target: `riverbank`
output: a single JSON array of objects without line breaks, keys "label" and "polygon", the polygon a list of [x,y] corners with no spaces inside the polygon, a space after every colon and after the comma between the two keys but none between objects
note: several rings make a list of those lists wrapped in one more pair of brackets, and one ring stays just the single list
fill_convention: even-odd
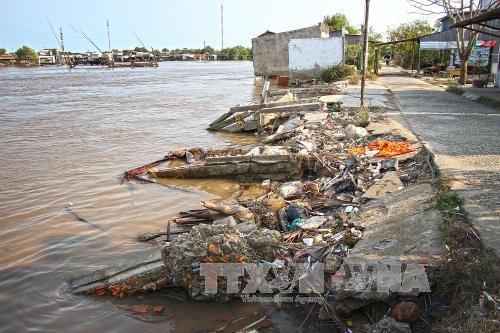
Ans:
[{"label": "riverbank", "polygon": [[[394,108],[390,92],[379,86],[368,88],[368,99],[380,106],[361,117],[356,107],[338,108],[337,100],[351,101],[359,91],[355,87],[349,88],[346,97],[323,97],[318,100],[330,101],[320,109],[283,115],[283,105],[276,120],[262,120],[262,115],[250,117],[245,112],[245,122],[260,119],[258,127],[266,133],[259,143],[250,146],[219,149],[179,149],[166,154],[166,160],[127,173],[127,177],[138,176],[143,180],[158,182],[158,178],[181,177],[207,178],[217,175],[239,179],[241,190],[231,201],[202,203],[203,209],[182,212],[169,220],[166,231],[148,234],[162,249],[162,257],[158,260],[161,279],[153,275],[135,277],[136,273],[114,278],[114,283],[102,276],[95,284],[74,280],[69,284],[81,292],[103,295],[119,291],[120,295],[170,286],[184,288],[193,299],[226,301],[245,296],[240,290],[231,295],[224,285],[207,294],[199,268],[202,264],[229,263],[244,264],[266,262],[275,270],[299,263],[308,267],[315,263],[325,264],[326,290],[307,295],[317,303],[305,306],[306,315],[293,323],[299,327],[335,326],[341,332],[350,327],[355,331],[373,329],[385,325],[395,325],[404,330],[427,330],[434,325],[435,316],[441,309],[429,308],[435,294],[430,292],[428,274],[445,263],[448,256],[441,229],[442,222],[433,188],[437,183],[438,171],[432,161],[432,157],[411,133],[385,116],[385,110]],[[412,267],[420,274],[420,293],[412,294],[401,290],[395,293],[371,291],[377,279],[368,278],[357,282],[357,289],[346,288],[345,283],[352,283],[352,263],[368,265],[404,264],[403,272]],[[265,156],[267,161],[265,169],[253,174],[252,161],[259,163]],[[286,312],[290,305],[285,301],[276,301],[268,291],[266,296]],[[252,327],[269,326],[271,315],[265,315]],[[291,159],[282,166],[296,164],[291,168],[272,174],[287,157]],[[176,238],[170,226],[175,224],[187,233]],[[239,247],[225,245],[223,239],[236,239]],[[242,167],[226,169],[222,160]],[[389,314],[398,321],[393,322],[383,314]],[[259,183],[247,183],[256,176]],[[313,318],[320,318],[320,323],[311,323]],[[273,109],[271,102],[264,110]],[[171,165],[170,159],[181,161]],[[365,129],[354,125],[369,126]]]}]

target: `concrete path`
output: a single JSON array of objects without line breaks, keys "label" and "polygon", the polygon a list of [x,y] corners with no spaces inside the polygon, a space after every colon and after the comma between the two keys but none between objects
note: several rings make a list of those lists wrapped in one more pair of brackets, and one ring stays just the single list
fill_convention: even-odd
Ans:
[{"label": "concrete path", "polygon": [[386,86],[392,90],[396,105],[400,111],[389,113],[391,118],[410,128],[435,155],[435,159],[444,181],[457,191],[461,197],[465,199],[465,208],[485,245],[500,255],[500,113],[496,110],[447,92],[443,89],[409,76],[395,67],[384,68],[377,83]]}]

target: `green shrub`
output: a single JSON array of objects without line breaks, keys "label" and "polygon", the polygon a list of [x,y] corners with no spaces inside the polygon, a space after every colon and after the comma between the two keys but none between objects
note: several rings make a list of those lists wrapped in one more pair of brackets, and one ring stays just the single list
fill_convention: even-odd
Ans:
[{"label": "green shrub", "polygon": [[475,100],[475,102],[491,107],[498,109],[500,109],[500,101],[490,97],[486,96],[479,96],[479,98]]},{"label": "green shrub", "polygon": [[457,85],[449,85],[446,90],[451,93],[453,93],[457,95],[462,95],[464,92],[463,88],[461,86]]},{"label": "green shrub", "polygon": [[352,75],[355,74],[356,70],[354,66],[346,65],[338,65],[336,66],[332,66],[320,72],[320,76],[322,80],[323,81],[327,83],[343,80]]},{"label": "green shrub", "polygon": [[359,109],[352,121],[352,124],[359,127],[367,127],[370,123],[370,118],[367,107],[363,107]]}]

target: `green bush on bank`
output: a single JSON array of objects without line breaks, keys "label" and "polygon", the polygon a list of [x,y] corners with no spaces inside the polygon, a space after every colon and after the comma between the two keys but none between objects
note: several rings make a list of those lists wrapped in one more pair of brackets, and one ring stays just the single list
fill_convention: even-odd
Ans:
[{"label": "green bush on bank", "polygon": [[464,92],[463,88],[461,86],[457,85],[449,85],[446,90],[447,91],[454,94],[458,95],[462,95]]},{"label": "green bush on bank", "polygon": [[500,101],[497,100],[493,98],[486,96],[479,96],[479,98],[475,101],[478,103],[500,110]]},{"label": "green bush on bank", "polygon": [[335,65],[337,66],[332,66],[320,72],[320,76],[323,82],[329,83],[332,82],[344,80],[348,77],[356,73],[356,69],[355,66],[349,65]]}]

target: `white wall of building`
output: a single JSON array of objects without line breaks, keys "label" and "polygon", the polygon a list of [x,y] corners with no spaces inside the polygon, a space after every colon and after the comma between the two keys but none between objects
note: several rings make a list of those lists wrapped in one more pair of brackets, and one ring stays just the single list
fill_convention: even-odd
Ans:
[{"label": "white wall of building", "polygon": [[289,69],[292,73],[297,72],[314,71],[325,68],[329,66],[337,65],[343,63],[344,54],[343,37],[331,37],[329,38],[315,38],[293,39],[289,40]]}]

